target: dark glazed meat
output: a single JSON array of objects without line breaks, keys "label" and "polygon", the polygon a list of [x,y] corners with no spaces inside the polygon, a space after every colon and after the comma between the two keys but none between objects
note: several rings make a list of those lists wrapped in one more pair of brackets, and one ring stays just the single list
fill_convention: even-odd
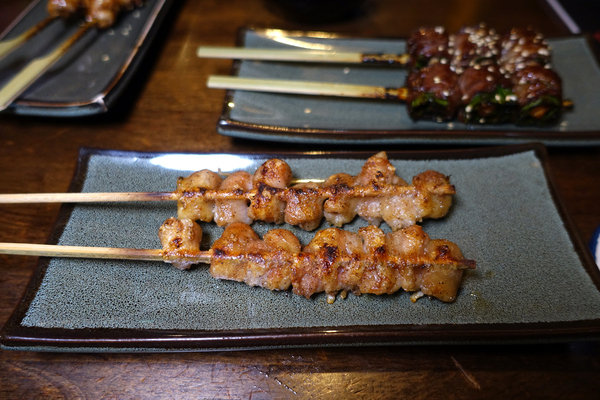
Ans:
[{"label": "dark glazed meat", "polygon": [[411,57],[411,67],[419,69],[427,65],[433,60],[440,61],[438,60],[448,59],[448,35],[443,27],[423,27],[411,33],[407,41],[407,52]]},{"label": "dark glazed meat", "polygon": [[[558,75],[551,67],[551,51],[545,38],[538,32],[529,28],[513,28],[503,36],[484,24],[462,27],[457,33],[449,35],[441,28],[422,28],[413,32],[407,41],[408,50],[414,58],[405,83],[408,92],[406,109],[413,120],[427,119],[440,122],[453,120],[457,116],[459,121],[471,124],[490,124],[513,123],[527,125],[553,124],[559,120],[563,110],[562,83]],[[456,103],[456,92],[460,100]]]},{"label": "dark glazed meat", "polygon": [[434,119],[438,121],[446,121],[454,119],[459,106],[461,95],[458,89],[458,75],[446,64],[437,63],[411,72],[408,76],[406,85],[409,90],[409,95],[407,99],[407,104],[409,115],[414,119]]}]

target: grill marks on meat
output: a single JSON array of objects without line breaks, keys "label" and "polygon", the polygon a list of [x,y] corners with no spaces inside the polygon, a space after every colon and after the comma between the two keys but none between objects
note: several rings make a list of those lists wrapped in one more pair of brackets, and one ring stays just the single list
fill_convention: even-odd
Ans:
[{"label": "grill marks on meat", "polygon": [[[415,175],[410,185],[397,175],[385,152],[380,152],[369,158],[355,177],[344,172],[332,175],[320,184],[312,182],[289,186],[293,175],[288,164],[278,159],[271,159],[262,164],[253,175],[243,171],[233,173],[225,179],[206,169],[178,179],[178,211],[180,219],[170,218],[160,228],[159,235],[163,248],[163,259],[181,269],[188,269],[192,263],[210,261],[210,274],[216,278],[236,281],[273,290],[288,290],[307,298],[322,292],[326,293],[328,302],[333,302],[338,294],[344,298],[349,291],[357,295],[364,293],[379,295],[394,293],[402,289],[413,293],[411,300],[427,295],[445,302],[454,302],[461,283],[464,269],[475,269],[475,262],[464,258],[457,245],[447,240],[430,238],[415,222],[425,218],[440,218],[448,213],[455,190],[448,177],[431,170]],[[304,247],[291,231],[284,229],[273,229],[260,238],[248,224],[255,218],[275,223],[287,222],[308,230],[316,229],[323,217],[335,225],[343,225],[359,215],[371,224],[354,233],[337,228],[329,228],[317,232],[312,240]],[[214,220],[225,228],[223,234],[213,244],[211,250],[203,252],[199,250],[202,232],[196,220],[208,222]],[[384,221],[392,228],[392,233],[386,233],[374,225]]]},{"label": "grill marks on meat", "polygon": [[161,242],[163,251],[162,253],[164,261],[172,264],[177,268],[183,270],[189,268],[194,262],[188,259],[197,254],[200,250],[200,243],[202,239],[202,229],[197,223],[189,219],[183,219],[169,218],[159,227],[158,235]]},{"label": "grill marks on meat", "polygon": [[294,293],[309,298],[317,293],[324,292],[328,295],[328,301],[332,302],[339,292],[344,296],[348,291],[358,295],[365,293],[380,295],[393,293],[401,289],[411,292],[418,291],[446,302],[454,301],[461,282],[464,269],[474,268],[474,262],[464,259],[459,248],[454,243],[444,240],[432,239],[417,225],[387,234],[375,226],[362,227],[357,234],[334,228],[318,231],[312,241],[302,249],[296,237],[289,230],[277,229],[268,232],[262,240],[247,224],[235,223],[228,226],[221,237],[213,243],[210,272],[213,277],[241,282],[274,290],[290,290]]},{"label": "grill marks on meat", "polygon": [[178,217],[181,219],[190,219],[204,221],[212,221],[214,218],[214,213],[215,201],[211,199],[207,199],[203,194],[208,190],[213,190],[217,189],[221,186],[223,179],[216,173],[206,169],[195,172],[186,178],[180,177],[177,182],[179,196],[177,205],[178,209]]},{"label": "grill marks on meat", "polygon": [[261,165],[253,175],[243,171],[235,172],[223,180],[216,174],[207,170],[199,171],[186,178],[179,178],[177,183],[178,203],[178,217],[208,222],[215,221],[220,227],[235,222],[251,223],[256,220],[279,224],[284,222],[308,230],[314,230],[319,226],[323,217],[334,226],[340,226],[353,220],[357,215],[375,226],[384,221],[394,230],[409,226],[426,218],[439,218],[444,216],[450,208],[455,191],[447,176],[435,171],[426,171],[414,177],[411,186],[396,174],[395,167],[390,163],[385,152],[379,152],[366,161],[358,175],[354,176],[344,173],[332,175],[322,183],[305,183],[289,186],[292,176],[290,166],[282,160],[272,159]]}]

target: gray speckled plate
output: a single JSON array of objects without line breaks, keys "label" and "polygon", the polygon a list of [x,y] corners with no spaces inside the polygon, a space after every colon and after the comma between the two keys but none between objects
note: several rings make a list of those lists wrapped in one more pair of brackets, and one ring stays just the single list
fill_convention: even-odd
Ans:
[{"label": "gray speckled plate", "polygon": [[[17,99],[6,111],[24,115],[67,117],[83,116],[106,112],[113,104],[140,63],[160,25],[173,2],[166,0],[147,0],[142,7],[122,14],[114,26],[104,31],[90,30],[54,65]],[[0,61],[0,88],[31,60],[48,52],[69,37],[77,30],[81,20],[66,21],[59,19],[53,21],[42,31]],[[37,0],[2,34],[0,38],[11,38],[23,32],[48,16],[46,9],[46,1]]]},{"label": "gray speckled plate", "polygon": [[[286,292],[276,292],[212,278],[204,266],[183,272],[161,263],[43,258],[24,298],[2,332],[2,345],[7,348],[65,351],[158,351],[314,345],[319,346],[344,344],[542,341],[597,337],[600,332],[600,274],[584,244],[572,234],[569,222],[564,216],[546,171],[546,154],[543,147],[530,145],[461,151],[389,153],[400,176],[408,178],[430,167],[451,176],[458,192],[451,213],[444,219],[426,222],[424,227],[431,237],[446,238],[458,244],[466,257],[477,260],[477,270],[467,272],[457,300],[449,305],[428,297],[411,304],[408,294],[401,292],[390,296],[351,295],[330,305],[321,294],[309,300]],[[202,168],[252,171],[267,158],[278,156],[288,161],[297,177],[322,177],[341,171],[356,174],[369,154],[363,152],[311,154],[157,154],[83,150],[72,191],[166,191],[174,189],[176,178]],[[80,245],[155,248],[160,246],[156,232],[163,220],[176,214],[175,203],[132,203],[128,204],[64,206],[51,243]],[[211,224],[204,224],[206,249],[222,230]],[[306,244],[314,234],[292,228]],[[357,220],[345,228],[355,231],[365,223]],[[271,226],[255,223],[256,231],[263,233]]]},{"label": "gray speckled plate", "polygon": [[[443,124],[427,121],[411,121],[403,104],[361,99],[336,98],[236,91],[228,91],[223,111],[218,123],[218,132],[224,135],[249,139],[290,142],[362,144],[368,143],[487,144],[507,144],[539,141],[549,145],[600,145],[600,114],[596,111],[600,105],[596,89],[600,87],[600,67],[585,37],[568,37],[549,40],[554,52],[554,66],[563,78],[564,95],[574,101],[576,108],[564,114],[563,120],[556,126],[539,128],[510,125],[467,125],[457,122]],[[401,68],[385,67],[246,61],[234,63],[233,74],[245,77],[272,78],[353,83],[390,87],[402,86],[407,72]],[[248,47],[334,49],[345,51],[404,53],[405,41],[399,40],[346,38],[320,32],[300,32],[269,29],[246,29],[240,33],[240,45]]]}]

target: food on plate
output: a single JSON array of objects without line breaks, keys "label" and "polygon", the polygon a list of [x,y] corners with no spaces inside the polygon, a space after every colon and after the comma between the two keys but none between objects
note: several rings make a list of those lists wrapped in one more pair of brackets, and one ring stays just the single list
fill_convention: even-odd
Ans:
[{"label": "food on plate", "polygon": [[560,76],[551,66],[551,49],[543,36],[533,29],[515,28],[503,35],[483,24],[475,26],[464,27],[454,34],[450,34],[442,27],[423,27],[414,31],[407,40],[407,47],[411,60],[406,86],[409,92],[407,103],[409,114],[414,120],[429,119],[440,121],[449,121],[457,118],[464,123],[501,123],[510,122],[527,125],[556,123],[561,116],[563,107],[562,82]]},{"label": "food on plate", "polygon": [[409,184],[396,174],[396,169],[389,161],[384,151],[370,157],[356,176],[345,173],[334,174],[321,182],[307,182],[291,185],[292,173],[290,166],[283,160],[271,159],[262,164],[253,174],[243,171],[235,172],[223,179],[214,171],[202,170],[178,179],[176,192],[178,196],[178,217],[207,222],[215,221],[220,227],[235,222],[251,223],[256,220],[277,224],[286,223],[308,230],[316,229],[324,218],[333,225],[339,227],[353,220],[357,215],[375,226],[384,221],[394,230],[410,226],[427,218],[440,218],[446,215],[451,205],[455,190],[448,177],[438,172],[429,170],[416,175]]},{"label": "food on plate", "polygon": [[[243,282],[251,286],[258,286],[272,290],[290,290],[294,293],[309,298],[317,293],[325,292],[329,303],[333,302],[339,293],[343,299],[349,291],[355,294],[391,294],[401,289],[412,293],[410,300],[414,301],[423,296],[430,296],[445,302],[455,301],[461,283],[464,269],[475,269],[475,261],[465,259],[457,245],[447,240],[430,238],[420,226],[414,225],[387,234],[373,225],[358,229],[358,233],[348,232],[338,228],[330,228],[319,231],[305,247],[291,231],[284,229],[273,229],[260,238],[247,223],[236,222],[228,225],[221,236],[213,244],[210,250],[210,273],[214,278]],[[160,228],[159,235],[163,248],[163,260],[180,269],[188,269],[191,264],[188,259],[199,252],[202,231],[197,223],[189,219],[169,218]]]}]

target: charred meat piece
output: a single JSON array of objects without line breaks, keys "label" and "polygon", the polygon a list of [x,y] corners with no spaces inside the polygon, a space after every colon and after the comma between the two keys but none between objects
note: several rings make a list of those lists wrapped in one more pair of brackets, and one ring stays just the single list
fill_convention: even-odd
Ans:
[{"label": "charred meat piece", "polygon": [[86,21],[99,28],[104,29],[114,25],[119,14],[123,11],[129,10],[142,5],[142,0],[48,0],[47,11],[51,17],[60,17],[64,18],[73,17],[83,13]]}]

